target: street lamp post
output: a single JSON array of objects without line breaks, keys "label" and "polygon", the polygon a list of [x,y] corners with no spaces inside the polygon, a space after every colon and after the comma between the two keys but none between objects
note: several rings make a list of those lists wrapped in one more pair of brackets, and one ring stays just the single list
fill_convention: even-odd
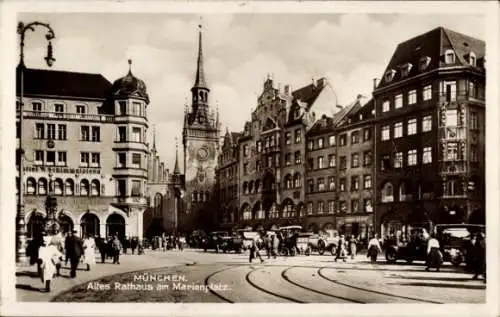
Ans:
[{"label": "street lamp post", "polygon": [[27,30],[34,31],[36,26],[42,26],[48,29],[46,36],[45,36],[48,41],[47,54],[45,58],[47,65],[51,67],[54,61],[51,40],[55,38],[54,32],[49,24],[34,21],[26,25],[20,21],[17,31],[20,37],[20,61],[18,66],[20,79],[20,92],[19,115],[19,147],[18,151],[19,161],[19,181],[18,200],[16,218],[16,262],[22,264],[27,264],[26,249],[26,229],[24,203],[24,179],[24,160],[23,137],[23,112],[24,106],[23,102],[24,86],[24,71],[25,67],[24,60],[24,43],[26,32]]}]

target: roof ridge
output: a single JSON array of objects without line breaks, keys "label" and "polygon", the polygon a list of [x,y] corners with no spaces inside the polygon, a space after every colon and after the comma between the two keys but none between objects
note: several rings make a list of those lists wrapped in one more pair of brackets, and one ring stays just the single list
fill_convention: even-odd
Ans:
[{"label": "roof ridge", "polygon": [[80,71],[59,70],[50,69],[32,68],[25,68],[25,71],[36,71],[55,72],[73,74],[93,75],[96,75],[101,76],[107,79],[105,76],[100,73],[92,73]]}]

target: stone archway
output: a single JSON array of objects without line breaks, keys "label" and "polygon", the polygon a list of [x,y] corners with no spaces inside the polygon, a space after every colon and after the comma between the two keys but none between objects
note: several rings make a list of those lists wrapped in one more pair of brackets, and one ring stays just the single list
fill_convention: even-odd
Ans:
[{"label": "stone archway", "polygon": [[58,217],[58,219],[60,227],[60,231],[64,234],[66,234],[70,232],[74,229],[74,223],[71,217],[66,214],[67,213],[61,212]]},{"label": "stone archway", "polygon": [[109,215],[106,221],[106,235],[108,236],[112,236],[117,235],[122,242],[125,238],[126,234],[126,225],[125,218],[121,215],[117,213],[111,213],[113,214]]},{"label": "stone archway", "polygon": [[93,213],[87,212],[82,216],[80,221],[81,231],[81,236],[84,237],[88,235],[97,236],[101,235],[100,234],[100,221],[98,217],[98,216]]},{"label": "stone archway", "polygon": [[43,214],[37,211],[33,211],[31,214],[27,223],[27,237],[29,238],[33,238],[40,237],[45,225],[45,218]]}]

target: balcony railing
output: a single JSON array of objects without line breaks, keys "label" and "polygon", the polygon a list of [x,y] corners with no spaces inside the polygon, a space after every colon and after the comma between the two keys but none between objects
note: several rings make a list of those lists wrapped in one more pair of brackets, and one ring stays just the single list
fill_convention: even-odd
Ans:
[{"label": "balcony railing", "polygon": [[455,174],[466,173],[467,171],[467,163],[463,161],[446,161],[444,162],[440,162],[440,173],[443,174]]},{"label": "balcony railing", "polygon": [[464,127],[442,127],[440,130],[440,139],[457,140],[466,138],[466,128]]},{"label": "balcony railing", "polygon": [[[47,118],[52,119],[75,120],[85,120],[101,122],[110,123],[114,123],[114,115],[96,114],[91,114],[69,113],[64,112],[60,113],[53,112],[31,111],[23,111],[25,118]],[[18,112],[17,117],[20,116]]]}]

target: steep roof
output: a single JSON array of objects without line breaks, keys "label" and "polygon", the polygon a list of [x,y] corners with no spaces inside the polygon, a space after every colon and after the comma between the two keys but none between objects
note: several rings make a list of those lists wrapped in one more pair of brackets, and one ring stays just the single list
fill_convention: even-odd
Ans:
[{"label": "steep roof", "polygon": [[[111,83],[100,74],[83,73],[64,71],[60,71],[37,69],[24,68],[24,95],[38,95],[64,97],[90,98],[95,99],[105,99],[108,95],[111,88]],[[16,82],[16,93],[20,95],[20,70],[18,67]]]},{"label": "steep roof", "polygon": [[[402,79],[401,67],[407,63],[413,64],[410,70],[406,77],[410,77],[445,66],[444,61],[444,54],[449,49],[454,50],[456,57],[455,66],[464,66],[468,65],[467,57],[470,52],[474,52],[478,60],[484,58],[485,52],[485,45],[484,41],[441,27],[437,28],[402,42],[397,46],[382,76],[377,88],[381,88]],[[420,60],[426,57],[430,58],[428,66],[422,70],[419,69]],[[390,82],[386,81],[385,75],[389,70],[394,70],[394,77]]]},{"label": "steep roof", "polygon": [[292,95],[294,99],[294,102],[298,100],[307,104],[307,110],[311,107],[322,91],[325,88],[326,84],[325,85],[326,80],[322,78],[317,81],[316,83],[312,83],[308,85],[298,89],[292,92]]}]

